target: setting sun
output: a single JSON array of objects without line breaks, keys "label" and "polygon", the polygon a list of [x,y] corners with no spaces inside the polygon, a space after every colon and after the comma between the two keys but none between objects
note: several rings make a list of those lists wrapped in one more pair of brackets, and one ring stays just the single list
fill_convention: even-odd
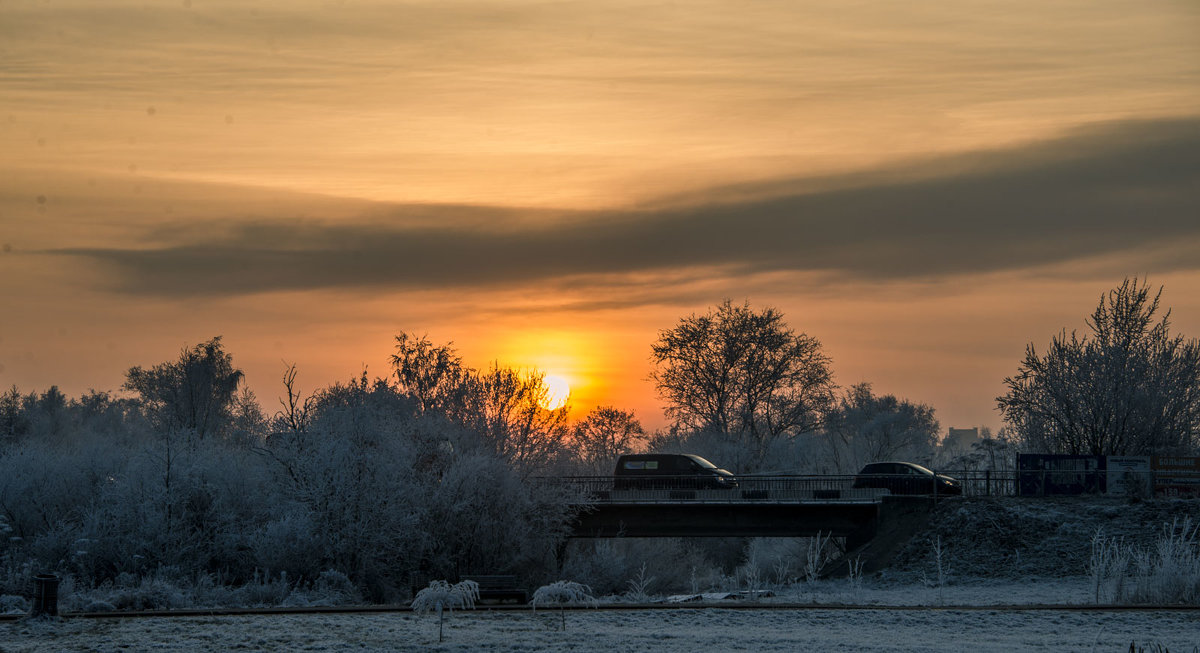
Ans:
[{"label": "setting sun", "polygon": [[570,385],[566,378],[558,375],[546,375],[543,380],[547,393],[542,402],[543,407],[549,410],[556,410],[565,405],[570,395]]}]

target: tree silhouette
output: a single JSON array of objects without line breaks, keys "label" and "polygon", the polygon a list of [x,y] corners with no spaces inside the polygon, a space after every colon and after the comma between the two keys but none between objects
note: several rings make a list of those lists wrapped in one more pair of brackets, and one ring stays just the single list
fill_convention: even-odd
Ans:
[{"label": "tree silhouette", "polygon": [[1169,309],[1159,317],[1162,287],[1152,297],[1148,285],[1129,278],[1102,298],[1087,322],[1091,335],[1061,334],[1053,338],[1045,355],[1039,355],[1031,343],[1016,375],[1003,380],[1009,392],[997,398],[998,408],[1028,449],[1059,453],[1102,455],[1137,455],[1183,453],[1194,450],[1200,438],[1200,342],[1169,335]]},{"label": "tree silhouette", "polygon": [[243,378],[242,371],[233,367],[231,355],[223,350],[220,335],[207,342],[183,349],[177,361],[163,363],[148,369],[133,367],[127,373],[124,389],[137,392],[152,422],[163,431],[172,432],[186,430],[201,439],[224,428],[228,424],[237,389]]},{"label": "tree silhouette", "polygon": [[824,415],[835,399],[830,362],[817,339],[788,328],[781,313],[771,307],[755,312],[747,303],[737,307],[727,300],[704,315],[692,315],[681,319],[676,327],[660,332],[658,341],[652,345],[652,359],[656,366],[650,377],[668,404],[666,411],[681,429],[718,432],[746,442],[761,457],[772,440],[815,430],[821,426]]}]

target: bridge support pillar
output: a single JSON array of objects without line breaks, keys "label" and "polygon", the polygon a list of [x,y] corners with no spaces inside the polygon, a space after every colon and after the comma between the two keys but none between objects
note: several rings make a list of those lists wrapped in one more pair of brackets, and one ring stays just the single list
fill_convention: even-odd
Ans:
[{"label": "bridge support pillar", "polygon": [[569,538],[565,538],[555,546],[555,566],[560,575],[563,570],[567,548],[570,541]]},{"label": "bridge support pillar", "polygon": [[868,525],[851,532],[846,535],[845,542],[845,548],[846,552],[854,551],[863,547],[869,543],[876,536],[877,530],[877,523],[872,523]]}]

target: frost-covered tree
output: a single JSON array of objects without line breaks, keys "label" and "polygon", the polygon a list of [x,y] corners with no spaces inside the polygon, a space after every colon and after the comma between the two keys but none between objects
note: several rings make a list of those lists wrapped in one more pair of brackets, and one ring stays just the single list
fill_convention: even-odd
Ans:
[{"label": "frost-covered tree", "polygon": [[1031,343],[1016,375],[1003,380],[1008,392],[996,399],[1000,413],[1028,450],[1058,453],[1102,455],[1142,455],[1192,452],[1200,443],[1200,341],[1169,333],[1170,310],[1160,311],[1161,286],[1152,296],[1150,286],[1133,277],[1101,297],[1098,306],[1086,322],[1091,334],[1059,333],[1042,356]]},{"label": "frost-covered tree", "polygon": [[0,395],[0,444],[16,441],[20,437],[29,431],[28,417],[24,414],[22,406],[22,395],[15,385]]},{"label": "frost-covered tree", "polygon": [[[432,436],[415,422],[413,404],[380,379],[372,380],[365,374],[346,383],[337,383],[317,393],[310,405],[312,413],[303,439],[271,437],[265,446],[266,459],[274,461],[293,515],[287,519],[291,527],[306,526],[330,566],[347,575],[374,601],[394,593],[402,569],[415,569],[420,561],[422,543],[418,526],[423,511],[421,505],[435,480],[421,473],[416,462]],[[413,538],[397,538],[396,533],[413,533]]]},{"label": "frost-covered tree", "polygon": [[561,450],[568,435],[569,406],[547,409],[549,392],[541,372],[533,371],[524,372],[494,363],[484,372],[464,367],[451,345],[435,345],[426,338],[403,334],[396,337],[396,354],[391,358],[398,391],[415,402],[423,414],[440,416],[478,434],[493,452],[525,473],[543,469]]},{"label": "frost-covered tree", "polygon": [[568,606],[583,606],[596,607],[597,601],[592,595],[591,587],[574,581],[560,580],[536,589],[530,604],[535,612],[538,607],[556,606],[560,608],[561,629],[565,632],[565,613],[564,608]]},{"label": "frost-covered tree", "polygon": [[438,616],[439,632],[439,643],[443,642],[443,611],[447,609],[452,610],[456,608],[463,609],[472,609],[479,597],[479,588],[477,582],[470,580],[465,580],[452,585],[443,580],[433,580],[429,586],[419,591],[410,605],[413,611],[422,614],[435,610]]},{"label": "frost-covered tree", "polygon": [[816,338],[792,330],[784,321],[782,313],[770,307],[754,312],[747,303],[738,307],[728,300],[707,314],[684,317],[674,328],[661,331],[651,350],[655,368],[651,376],[661,397],[667,402],[667,413],[681,430],[717,432],[743,443],[761,459],[773,440],[815,430],[822,424],[826,410],[833,404],[835,387],[829,361]]},{"label": "frost-covered tree", "polygon": [[511,368],[493,364],[487,371],[471,375],[468,404],[471,418],[467,425],[476,430],[496,454],[524,472],[530,473],[548,465],[562,448],[568,434],[569,406],[565,405],[555,409],[547,408],[549,392],[541,372],[523,373]]},{"label": "frost-covered tree", "polygon": [[915,404],[891,395],[874,395],[870,383],[860,383],[849,388],[829,415],[825,430],[830,456],[836,469],[842,473],[855,472],[868,462],[884,460],[904,460],[927,463],[933,455],[939,427],[932,408],[924,404]]},{"label": "frost-covered tree", "polygon": [[220,432],[227,427],[238,387],[243,378],[243,372],[233,366],[232,356],[223,349],[221,337],[217,336],[206,342],[182,350],[177,361],[163,363],[148,369],[133,367],[127,373],[123,388],[137,393],[151,418],[160,430],[167,432],[185,431],[201,439],[211,434]]},{"label": "frost-covered tree", "polygon": [[[118,399],[96,391],[75,400],[58,393],[6,393],[16,436],[0,434],[0,510],[7,532],[0,554],[16,568],[56,569],[71,576],[76,591],[101,592],[103,587],[146,588],[172,584],[170,605],[178,605],[184,586],[200,589],[226,585],[218,594],[232,601],[236,587],[262,586],[261,578],[287,576],[281,587],[312,587],[331,572],[344,575],[360,595],[372,601],[394,601],[406,592],[410,571],[451,576],[482,571],[535,575],[545,573],[566,533],[570,502],[563,489],[526,480],[529,471],[496,446],[483,418],[471,419],[465,402],[456,416],[421,407],[414,397],[386,380],[362,377],[333,385],[302,398],[292,379],[283,411],[268,423],[253,395],[226,384],[228,403],[217,401],[219,428],[191,430],[171,407],[170,380],[187,379],[187,360],[209,357],[229,363],[223,378],[235,377],[229,355],[202,347],[185,351],[183,359],[132,375],[146,392],[135,399]],[[217,387],[201,379],[193,387]],[[194,437],[201,431],[226,437]]]},{"label": "frost-covered tree", "polygon": [[466,378],[470,370],[462,365],[461,359],[450,343],[443,345],[436,345],[425,336],[418,337],[413,334],[403,333],[395,337],[395,354],[390,358],[399,390],[404,394],[416,400],[421,411],[436,411],[444,414],[457,412],[462,409],[465,400]]}]

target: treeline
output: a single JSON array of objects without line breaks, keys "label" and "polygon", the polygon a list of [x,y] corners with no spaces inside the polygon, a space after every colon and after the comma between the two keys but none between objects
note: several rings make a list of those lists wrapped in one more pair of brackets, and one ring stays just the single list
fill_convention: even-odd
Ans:
[{"label": "treeline", "polygon": [[[633,414],[609,405],[570,421],[569,407],[547,408],[548,390],[540,373],[493,365],[483,370],[466,367],[452,346],[401,333],[386,377],[362,376],[306,394],[301,392],[296,368],[284,371],[278,409],[269,415],[243,384],[243,376],[219,337],[184,349],[175,360],[127,371],[121,395],[95,391],[73,399],[54,389],[24,395],[14,387],[0,397],[0,595],[27,593],[30,575],[47,570],[68,575],[77,590],[134,585],[148,578],[168,579],[177,585],[235,587],[281,577],[297,588],[341,576],[357,596],[377,602],[405,597],[413,571],[423,578],[454,578],[466,573],[515,573],[533,581],[553,579],[572,501],[561,487],[536,481],[540,476],[609,474],[619,453],[649,449],[698,451],[737,471],[845,471],[827,452],[857,450],[857,458],[892,454],[931,455],[938,430],[930,408],[875,395],[863,384],[839,399],[830,373],[805,374],[785,355],[765,367],[723,371],[726,382],[765,373],[750,405],[742,397],[721,408],[731,426],[720,432],[697,411],[679,415],[674,428],[648,434]],[[753,316],[752,324],[790,335],[777,313],[724,304],[713,312],[718,321]],[[829,364],[823,356],[803,355],[801,363]],[[766,364],[766,352],[757,350],[746,359]],[[759,343],[770,347],[795,341],[766,338]],[[722,397],[731,394],[731,386],[715,389]]]},{"label": "treeline", "polygon": [[[501,368],[470,374],[470,392],[461,397],[469,412],[436,407],[401,384],[365,375],[302,397],[296,390],[296,370],[287,370],[283,408],[268,418],[250,393],[238,389],[241,375],[217,338],[183,351],[178,359],[149,369],[131,368],[124,387],[136,396],[124,399],[96,392],[71,400],[53,388],[39,395],[8,391],[0,405],[0,532],[0,594],[14,593],[32,571],[68,573],[77,585],[94,587],[163,573],[229,585],[250,583],[268,571],[302,585],[331,570],[345,575],[367,600],[393,600],[407,593],[410,571],[449,578],[468,571],[543,573],[550,568],[566,523],[567,497],[549,485],[527,482],[529,476],[560,464],[565,452],[549,452],[546,443],[563,439],[565,412],[537,408],[540,378]],[[401,338],[401,353],[412,341]]]},{"label": "treeline", "polygon": [[1155,295],[1134,279],[1105,295],[1088,323],[1093,335],[1059,335],[1044,356],[1031,346],[998,404],[1007,425],[964,451],[940,444],[940,427],[931,406],[875,392],[868,383],[839,388],[819,340],[789,328],[778,311],[725,302],[704,314],[686,316],[652,343],[653,381],[673,423],[649,434],[631,412],[606,405],[571,421],[569,406],[550,409],[542,374],[495,365],[480,370],[466,366],[451,345],[401,333],[386,377],[360,377],[302,394],[294,366],[283,373],[279,408],[269,413],[243,385],[243,375],[219,338],[184,349],[174,361],[128,370],[121,395],[95,391],[70,399],[53,387],[39,394],[11,389],[0,396],[0,595],[25,593],[33,572],[63,572],[81,589],[128,585],[153,576],[198,586],[235,587],[282,577],[291,588],[333,583],[356,597],[385,602],[406,596],[412,572],[423,578],[455,578],[465,573],[515,573],[535,582],[553,579],[573,497],[538,476],[610,474],[617,455],[640,450],[694,452],[738,473],[853,473],[870,460],[902,459],[948,469],[1008,469],[1016,451],[1103,454],[1194,453],[1200,438],[1200,344],[1171,334]]}]

